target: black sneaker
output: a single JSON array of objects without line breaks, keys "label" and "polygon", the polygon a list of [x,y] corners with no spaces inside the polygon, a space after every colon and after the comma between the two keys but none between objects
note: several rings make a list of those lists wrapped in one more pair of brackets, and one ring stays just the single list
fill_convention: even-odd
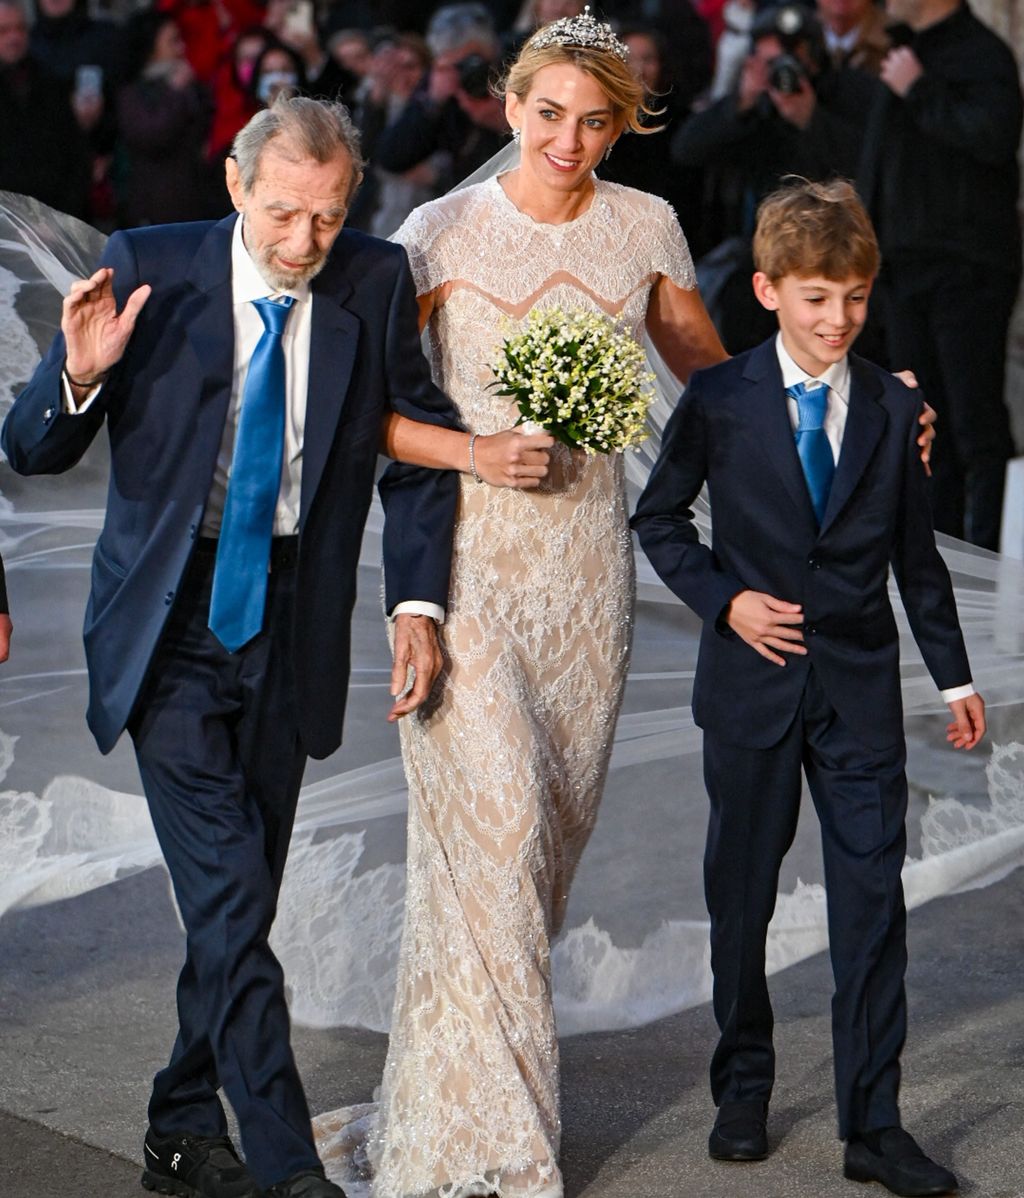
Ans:
[{"label": "black sneaker", "polygon": [[144,1144],[145,1167],[141,1179],[143,1189],[165,1195],[174,1195],[180,1198],[258,1198],[258,1191],[254,1180],[238,1156],[228,1136],[213,1138],[189,1135],[158,1137],[151,1127],[146,1134]]},{"label": "black sneaker", "polygon": [[333,1183],[327,1180],[322,1170],[307,1170],[265,1190],[260,1198],[346,1198],[344,1191]]}]

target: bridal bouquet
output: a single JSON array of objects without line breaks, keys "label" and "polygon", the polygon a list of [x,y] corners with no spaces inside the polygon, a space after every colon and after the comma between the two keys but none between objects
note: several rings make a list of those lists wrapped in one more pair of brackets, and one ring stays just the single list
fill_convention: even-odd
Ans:
[{"label": "bridal bouquet", "polygon": [[620,451],[640,444],[648,436],[645,419],[653,398],[653,376],[646,369],[644,352],[632,337],[619,330],[609,317],[583,308],[568,312],[558,308],[532,310],[523,331],[503,341],[500,359],[493,368],[498,394],[514,397],[521,415],[516,425],[535,425],[570,447],[582,449],[589,454]]}]

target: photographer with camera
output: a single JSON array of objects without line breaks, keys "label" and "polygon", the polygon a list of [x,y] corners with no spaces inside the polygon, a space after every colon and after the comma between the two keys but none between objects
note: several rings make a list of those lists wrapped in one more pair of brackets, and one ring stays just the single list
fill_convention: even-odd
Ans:
[{"label": "photographer with camera", "polygon": [[375,163],[386,171],[401,175],[426,162],[431,166],[434,194],[438,196],[482,165],[507,142],[508,128],[502,103],[490,92],[490,79],[500,60],[499,40],[486,8],[477,2],[448,5],[437,10],[428,27],[426,38],[434,59],[425,84],[412,96],[397,119],[379,135],[374,156]]},{"label": "photographer with camera", "polygon": [[749,247],[757,203],[789,173],[813,180],[853,176],[857,170],[866,119],[873,94],[873,80],[853,68],[834,68],[829,61],[821,24],[813,13],[797,3],[761,10],[752,22],[750,50],[734,90],[678,127],[671,140],[672,159],[680,167],[714,168],[720,243],[697,267],[705,300],[727,348],[734,354],[761,342],[771,331],[750,291],[749,280],[754,269]]}]

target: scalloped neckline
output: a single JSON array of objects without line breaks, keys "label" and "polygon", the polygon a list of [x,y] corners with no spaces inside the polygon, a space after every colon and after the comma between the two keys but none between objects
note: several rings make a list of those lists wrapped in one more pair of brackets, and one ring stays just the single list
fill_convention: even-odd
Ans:
[{"label": "scalloped neckline", "polygon": [[578,227],[588,220],[604,200],[602,193],[602,180],[594,175],[594,191],[590,205],[578,216],[570,220],[559,222],[549,222],[536,219],[518,207],[502,186],[500,180],[512,171],[506,171],[492,177],[488,182],[495,188],[504,204],[520,219],[533,227],[547,230],[558,231]]}]

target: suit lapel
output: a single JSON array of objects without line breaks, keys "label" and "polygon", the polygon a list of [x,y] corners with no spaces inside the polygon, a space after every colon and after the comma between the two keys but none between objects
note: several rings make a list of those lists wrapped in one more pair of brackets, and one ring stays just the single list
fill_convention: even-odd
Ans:
[{"label": "suit lapel", "polygon": [[187,278],[195,290],[184,315],[185,334],[199,364],[199,399],[196,409],[196,443],[210,453],[209,474],[212,478],[215,460],[222,438],[230,401],[234,363],[234,324],[232,304],[231,265],[232,230],[236,218],[232,216],[220,221],[209,230],[190,266]]},{"label": "suit lapel", "polygon": [[328,283],[315,279],[312,290],[312,316],[307,403],[303,444],[300,526],[304,524],[321,478],[344,404],[355,361],[359,335],[359,320],[343,306],[352,291],[351,285],[341,272],[331,272],[335,277]]},{"label": "suit lapel", "polygon": [[221,411],[220,426],[222,430],[230,396],[234,359],[234,324],[232,307],[231,264],[232,231],[236,217],[229,217],[213,226],[204,239],[189,269],[188,279],[197,293],[188,313],[186,334],[199,362],[204,383],[204,397]]},{"label": "suit lapel", "polygon": [[806,482],[796,449],[793,429],[786,402],[781,372],[773,338],[751,354],[743,376],[753,385],[741,415],[760,450],[781,481],[801,518],[815,529],[816,522]]},{"label": "suit lapel", "polygon": [[822,534],[834,522],[851,496],[870,461],[887,424],[887,417],[876,399],[882,390],[882,383],[858,359],[850,357],[850,393],[848,414],[839,457],[821,528]]}]

